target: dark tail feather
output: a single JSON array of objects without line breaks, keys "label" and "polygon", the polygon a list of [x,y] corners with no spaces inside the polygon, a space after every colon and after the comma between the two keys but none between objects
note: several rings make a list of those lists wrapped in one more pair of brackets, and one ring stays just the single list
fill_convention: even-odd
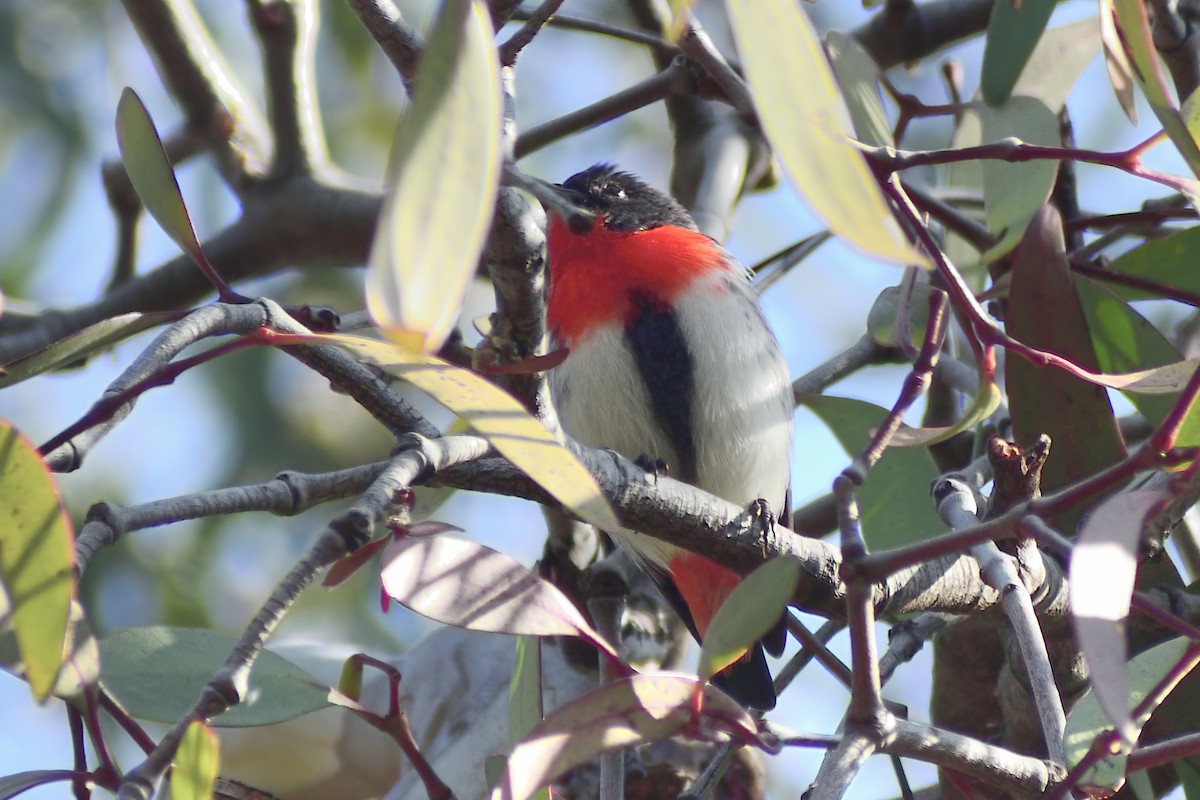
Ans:
[{"label": "dark tail feather", "polygon": [[713,678],[714,684],[744,706],[762,711],[769,711],[776,706],[776,696],[772,679],[761,644],[756,644],[742,657]]},{"label": "dark tail feather", "polygon": [[788,612],[786,608],[777,622],[764,636],[761,640],[761,644],[771,656],[778,658],[783,654],[787,641],[787,629],[786,625]]}]

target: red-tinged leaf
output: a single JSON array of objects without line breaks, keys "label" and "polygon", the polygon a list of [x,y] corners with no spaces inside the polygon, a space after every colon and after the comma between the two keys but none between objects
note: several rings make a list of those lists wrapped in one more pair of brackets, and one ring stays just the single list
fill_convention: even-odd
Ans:
[{"label": "red-tinged leaf", "polygon": [[440,622],[462,628],[517,635],[544,636],[578,636],[615,657],[615,651],[590,625],[570,600],[551,584],[531,572],[511,557],[477,543],[449,536],[398,539],[390,543],[383,553],[381,579],[389,597],[409,609]]},{"label": "red-tinged leaf", "polygon": [[1118,103],[1131,123],[1137,125],[1137,114],[1133,91],[1134,79],[1132,67],[1116,28],[1113,7],[1113,0],[1099,0],[1100,35],[1102,39],[1106,71]]},{"label": "red-tinged leaf", "polygon": [[569,348],[560,348],[546,354],[530,357],[499,366],[485,365],[480,365],[479,371],[486,374],[501,375],[531,375],[549,371],[564,362],[569,354]]},{"label": "red-tinged leaf", "polygon": [[390,537],[385,536],[367,543],[357,550],[346,555],[331,566],[322,581],[322,587],[333,588],[342,584],[367,563],[390,541]]},{"label": "red-tinged leaf", "polygon": [[458,533],[464,533],[463,529],[457,526],[443,522],[431,520],[414,523],[407,528],[406,535],[411,537],[432,536],[453,532]]},{"label": "red-tinged leaf", "polygon": [[736,741],[750,743],[759,742],[753,718],[732,699],[692,676],[661,673],[653,675],[634,675],[606,685],[558,709],[530,732],[529,736],[510,755],[505,773],[491,793],[491,800],[524,800],[556,777],[602,753],[650,743],[681,735],[697,740],[713,742]]},{"label": "red-tinged leaf", "polygon": [[15,637],[23,671],[36,698],[44,700],[55,688],[63,660],[71,603],[75,588],[73,573],[73,532],[54,481],[44,465],[36,448],[6,423],[0,422],[0,594],[7,597],[9,609],[7,618]]},{"label": "red-tinged leaf", "polygon": [[1127,652],[1125,626],[1137,572],[1137,548],[1145,520],[1170,498],[1166,492],[1137,491],[1118,494],[1101,503],[1085,520],[1070,563],[1070,604],[1078,640],[1088,663],[1093,689],[1100,705],[1118,732],[1132,745],[1138,730],[1131,717],[1128,701],[1129,687],[1126,669]]},{"label": "red-tinged leaf", "polygon": [[[1098,385],[1072,376],[1057,367],[1037,367],[1011,352],[1006,360],[1006,378],[1016,442],[1029,444],[1042,432],[1051,436],[1055,451],[1043,470],[1042,488],[1048,492],[1067,485],[1125,458],[1125,449],[1106,391]],[[1086,320],[1075,292],[1065,252],[1061,220],[1057,211],[1047,204],[1036,213],[1014,255],[1011,286],[1006,311],[1008,333],[1024,343],[1057,354],[1096,374],[1099,370]],[[1072,532],[1083,508],[1058,516],[1054,522],[1064,531]]]}]

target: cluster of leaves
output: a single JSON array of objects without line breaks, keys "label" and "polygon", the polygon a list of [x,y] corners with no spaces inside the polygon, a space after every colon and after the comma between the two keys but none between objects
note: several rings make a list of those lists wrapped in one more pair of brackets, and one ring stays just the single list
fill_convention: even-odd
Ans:
[{"label": "cluster of leaves", "polygon": [[[383,338],[307,332],[294,318],[321,325],[319,312],[244,299],[227,283],[194,232],[168,155],[143,104],[127,89],[117,109],[118,136],[127,175],[145,207],[210,281],[220,301],[190,313],[113,315],[6,365],[4,386],[71,364],[149,327],[171,323],[119,385],[76,423],[38,449],[4,427],[0,506],[11,523],[0,534],[3,665],[28,681],[36,698],[62,697],[95,749],[97,767],[25,773],[0,780],[0,797],[53,781],[94,784],[130,797],[145,796],[172,764],[171,797],[207,797],[217,774],[217,743],[206,724],[262,726],[337,704],[390,735],[414,764],[431,796],[448,791],[417,748],[399,701],[399,674],[366,656],[351,659],[335,691],[261,647],[297,595],[327,566],[336,580],[378,551],[386,596],[450,626],[518,635],[509,706],[514,745],[502,767],[492,762],[492,797],[527,797],[598,754],[673,737],[753,745],[765,751],[815,744],[831,752],[814,785],[820,796],[837,797],[869,753],[919,755],[914,738],[947,731],[902,727],[883,703],[872,621],[918,611],[961,614],[1002,604],[1030,680],[1039,742],[986,749],[984,730],[947,721],[990,756],[976,765],[949,736],[934,760],[948,770],[943,792],[962,791],[960,773],[1003,791],[1114,790],[1130,777],[1145,790],[1145,769],[1178,760],[1176,780],[1189,780],[1190,741],[1134,748],[1155,711],[1194,707],[1192,686],[1175,691],[1200,658],[1194,609],[1173,566],[1150,558],[1196,496],[1200,372],[1128,302],[1150,296],[1193,306],[1200,292],[1188,270],[1194,228],[1171,233],[1162,223],[1196,215],[1181,202],[1105,217],[1083,215],[1054,191],[1072,163],[1098,163],[1164,185],[1195,203],[1197,179],[1150,170],[1140,159],[1151,142],[1120,154],[1075,149],[1063,140],[1061,121],[1068,90],[1087,61],[1102,49],[1119,97],[1138,86],[1186,166],[1200,176],[1195,116],[1171,91],[1143,2],[1101,1],[1100,19],[1047,30],[1054,2],[997,3],[991,13],[979,98],[934,107],[897,91],[854,38],[831,35],[825,44],[791,0],[728,0],[728,15],[741,58],[738,70],[714,50],[683,2],[656,43],[683,52],[703,69],[719,95],[771,143],[780,166],[833,233],[874,259],[904,267],[900,286],[880,297],[870,332],[879,347],[908,356],[913,370],[890,410],[822,394],[829,379],[805,382],[801,400],[829,426],[853,460],[834,489],[841,548],[787,536],[712,622],[695,675],[636,673],[561,591],[501,553],[447,534],[445,525],[408,522],[410,487],[488,461],[493,448],[511,467],[503,489],[538,499],[604,529],[639,519],[634,499],[612,508],[622,477],[603,472],[588,454],[565,447],[519,401],[477,372],[442,358],[490,236],[499,195],[518,185],[563,215],[575,212],[513,164],[504,73],[558,4],[546,3],[510,41],[493,45],[494,10],[479,0],[445,0],[421,56],[410,109],[400,124],[368,266],[366,305]],[[187,516],[150,508],[137,522],[116,522],[112,507],[91,514],[76,543],[50,474],[71,450],[83,453],[142,394],[198,364],[256,344],[338,360],[342,385],[401,437],[387,464],[366,466],[314,501],[355,496],[351,511],[334,518],[239,639],[196,630],[145,627],[93,639],[74,576],[108,537]],[[850,704],[840,737],[780,736],[706,682],[763,634],[760,623],[788,603],[846,621],[851,637]],[[982,442],[998,420],[1008,420],[1023,444],[1048,433],[1055,447],[1044,472],[1014,496],[999,491],[983,521],[971,505],[984,484],[953,445]],[[609,683],[546,715],[538,689],[543,678],[529,636],[582,638],[601,655]],[[357,361],[376,364],[451,409],[472,432],[445,436],[404,406],[391,417],[363,399],[379,384]],[[1048,630],[1072,621],[1095,691],[1072,708],[1058,668],[1074,659],[1038,627],[1028,583],[1040,592]],[[243,320],[240,339],[179,360],[179,339],[214,312]],[[950,149],[915,153],[897,149],[912,117],[949,114],[957,120]],[[901,418],[930,380],[964,396],[963,411],[902,429]],[[119,721],[147,758],[120,776],[98,723],[102,712]],[[1126,392],[1144,424],[1130,453],[1105,389]],[[956,584],[919,585],[923,566],[955,563],[965,551],[976,566]],[[376,666],[390,678],[385,712],[361,704],[363,666]],[[904,169],[943,164],[952,199],[910,184]],[[1131,607],[1154,621],[1130,660],[1127,641]],[[294,7],[250,4],[263,29]],[[273,486],[288,496],[281,513],[295,513],[297,476],[284,476]],[[174,726],[156,742],[141,731],[133,716]],[[1197,729],[1195,713],[1176,715],[1166,732],[1176,736]],[[1102,259],[1120,233],[1138,243],[1109,263]],[[681,538],[717,558],[720,537]],[[1016,538],[1019,572],[993,542]],[[1059,560],[1037,552],[1035,542],[1071,559],[1065,583]],[[944,346],[952,309],[962,353]],[[710,534],[736,526],[718,514],[704,521]],[[1004,305],[1004,325],[983,308],[983,298]],[[739,568],[764,544],[747,536]],[[925,498],[930,480],[941,478],[938,507]],[[389,532],[368,545],[372,526],[390,519]],[[297,117],[273,119],[281,141]],[[891,123],[879,87],[890,93],[898,114]],[[495,489],[480,472],[460,485]],[[938,362],[971,376],[956,384]],[[1010,462],[993,460],[998,488]],[[1111,234],[1087,241],[1082,232],[1102,227]]]}]

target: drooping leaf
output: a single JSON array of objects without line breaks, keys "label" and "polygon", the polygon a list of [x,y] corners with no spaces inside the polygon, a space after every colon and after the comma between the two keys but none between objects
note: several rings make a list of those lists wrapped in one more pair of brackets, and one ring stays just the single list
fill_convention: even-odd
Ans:
[{"label": "drooping leaf", "polygon": [[708,680],[741,657],[774,626],[794,595],[799,577],[799,561],[787,558],[775,558],[765,563],[743,578],[726,600],[722,603],[705,633],[700,656],[698,672],[701,679]]},{"label": "drooping leaf", "polygon": [[[1172,671],[1188,651],[1188,642],[1181,638],[1175,638],[1154,647],[1136,657],[1127,664],[1129,692],[1127,699],[1128,708],[1138,704]],[[1113,726],[1094,692],[1090,692],[1079,701],[1068,715],[1066,736],[1067,766],[1075,766],[1085,756],[1097,736]],[[1083,774],[1078,786],[1093,797],[1107,796],[1119,789],[1125,780],[1126,754],[1119,754],[1102,759]]]},{"label": "drooping leaf", "polygon": [[891,445],[895,447],[925,447],[945,441],[962,432],[972,429],[988,418],[999,407],[1002,397],[1000,389],[992,379],[982,375],[979,390],[968,407],[959,419],[949,426],[914,428],[902,427],[894,434]]},{"label": "drooping leaf", "polygon": [[1148,516],[1170,498],[1165,492],[1136,491],[1117,494],[1104,501],[1085,519],[1070,564],[1070,606],[1078,642],[1087,660],[1094,694],[1111,723],[1130,745],[1138,733],[1128,706],[1127,652],[1125,628],[1137,571],[1137,552],[1141,531]]},{"label": "drooping leaf", "polygon": [[993,5],[987,35],[981,75],[981,88],[984,100],[991,106],[1000,106],[1006,102],[1049,21],[1058,0],[1022,0],[1022,2],[998,2]]},{"label": "drooping leaf", "polygon": [[620,526],[591,475],[571,452],[556,441],[539,421],[535,419],[510,395],[472,372],[451,365],[432,356],[417,354],[389,343],[357,336],[325,334],[308,336],[277,336],[279,343],[333,344],[349,349],[415,386],[452,410],[480,434],[488,439],[499,452],[575,514],[602,529],[610,530]]},{"label": "drooping leaf", "polygon": [[110,347],[140,332],[167,321],[171,315],[164,313],[146,313],[134,312],[105,319],[29,355],[4,365],[0,380],[0,388],[5,388],[30,378],[67,365]]},{"label": "drooping leaf", "polygon": [[539,637],[517,636],[514,642],[516,650],[516,665],[509,686],[509,736],[513,746],[520,742],[542,719],[542,674],[541,641]]},{"label": "drooping leaf", "polygon": [[473,630],[532,636],[579,636],[612,655],[616,653],[590,625],[570,600],[552,584],[540,578],[511,557],[471,541],[450,536],[400,538],[390,543],[381,556],[381,577],[385,590],[395,601],[416,612],[442,623]]},{"label": "drooping leaf", "polygon": [[210,728],[198,721],[194,721],[188,727],[175,754],[168,789],[168,800],[210,800],[213,796],[213,787],[218,775],[219,753],[219,743],[216,735]]},{"label": "drooping leaf", "polygon": [[[939,473],[926,449],[889,449],[871,471],[859,493],[860,518],[864,537],[872,550],[881,550],[927,539],[947,530],[928,497],[929,486]],[[849,456],[856,456],[870,442],[870,432],[884,422],[888,410],[864,402],[838,397],[807,395],[798,401],[808,407],[829,427]]]},{"label": "drooping leaf", "polygon": [[[1099,367],[1106,373],[1117,373],[1178,363],[1182,358],[1166,337],[1126,302],[1102,285],[1077,275],[1074,282],[1089,328]],[[1129,392],[1125,396],[1152,425],[1157,425],[1173,410],[1179,397]],[[1200,445],[1200,414],[1191,413],[1184,421],[1176,441],[1176,446],[1185,447]]]},{"label": "drooping leaf", "polygon": [[852,119],[857,139],[870,146],[891,146],[895,144],[883,105],[879,87],[879,69],[869,53],[852,37],[837,31],[830,31],[826,37],[826,45],[829,51],[830,60]]},{"label": "drooping leaf", "polygon": [[499,70],[488,9],[481,0],[445,0],[416,75],[412,107],[400,123],[393,148],[387,195],[372,248],[367,279],[367,305],[378,326],[393,330],[396,340],[413,351],[434,352],[451,332],[468,285],[474,273],[494,207],[499,178],[501,103]]},{"label": "drooping leaf", "polygon": [[1113,5],[1113,0],[1099,0],[1099,17],[1106,71],[1118,103],[1131,123],[1137,125],[1138,120],[1133,92],[1134,80],[1133,70],[1116,28]]},{"label": "drooping leaf", "polygon": [[[1016,442],[1028,444],[1044,433],[1049,435],[1055,448],[1042,473],[1042,488],[1049,493],[1119,461],[1125,456],[1125,449],[1107,393],[1098,385],[1072,376],[1056,366],[1036,367],[1015,353],[1006,359],[1006,380]],[[1092,372],[1099,372],[1088,329],[1072,280],[1065,253],[1061,219],[1056,210],[1047,205],[1035,216],[1015,254],[1006,316],[1008,332],[1022,343],[1055,353]],[[1082,507],[1056,517],[1055,523],[1067,533],[1073,531]]]},{"label": "drooping leaf", "polygon": [[529,736],[511,753],[505,773],[492,791],[491,800],[523,800],[564,772],[600,754],[685,734],[703,741],[755,741],[757,737],[753,718],[732,699],[692,676],[659,673],[654,675],[636,675],[610,683],[558,709],[530,732]]},{"label": "drooping leaf", "polygon": [[52,477],[43,464],[36,448],[6,423],[0,421],[0,590],[7,597],[10,608],[10,622],[26,677],[36,698],[43,701],[54,689],[63,659],[71,600],[74,594],[73,561],[73,531]]},{"label": "drooping leaf", "polygon": [[805,12],[792,0],[727,0],[730,23],[761,122],[786,173],[817,214],[835,234],[868,255],[892,263],[928,266],[927,258],[909,246],[861,152],[851,142],[853,128],[847,110],[817,36]]},{"label": "drooping leaf", "polygon": [[[149,626],[118,631],[100,640],[103,684],[133,716],[154,721],[175,722],[193,706],[203,686],[224,664],[237,642],[235,638],[213,630]],[[287,720],[328,706],[328,687],[295,665],[274,653],[264,650],[251,673],[249,690],[244,701],[212,722],[216,727],[242,727],[266,725]]]},{"label": "drooping leaf", "polygon": [[148,111],[136,93],[127,86],[122,92],[117,109],[117,141],[129,179],[146,209],[162,228],[181,249],[199,263],[204,258],[171,165]]},{"label": "drooping leaf", "polygon": [[[1200,177],[1200,149],[1179,109],[1179,105],[1168,83],[1154,44],[1146,9],[1142,0],[1113,0],[1116,26],[1127,57],[1133,65],[1133,77],[1143,92],[1164,130],[1194,174]],[[1183,190],[1194,204],[1197,187],[1193,182]]]}]

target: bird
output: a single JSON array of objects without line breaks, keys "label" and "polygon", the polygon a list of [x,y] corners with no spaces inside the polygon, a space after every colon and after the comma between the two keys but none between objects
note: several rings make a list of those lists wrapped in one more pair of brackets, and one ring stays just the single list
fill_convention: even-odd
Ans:
[{"label": "bird", "polygon": [[[610,164],[598,164],[559,183],[558,190],[575,205],[595,215],[590,230],[576,233],[564,218],[551,211],[547,227],[548,286],[547,323],[553,347],[567,355],[548,372],[549,392],[563,430],[580,444],[612,450],[628,458],[665,466],[670,475],[745,508],[763,499],[777,513],[786,513],[789,495],[794,403],[787,365],[750,285],[748,271],[716,241],[702,233],[684,208],[669,195]],[[699,642],[704,636],[717,610],[741,580],[735,572],[707,558],[633,530],[621,529],[606,532],[647,571]],[[748,708],[770,710],[777,699],[763,649],[781,656],[786,637],[782,616],[767,636],[714,678],[714,683]]]}]

